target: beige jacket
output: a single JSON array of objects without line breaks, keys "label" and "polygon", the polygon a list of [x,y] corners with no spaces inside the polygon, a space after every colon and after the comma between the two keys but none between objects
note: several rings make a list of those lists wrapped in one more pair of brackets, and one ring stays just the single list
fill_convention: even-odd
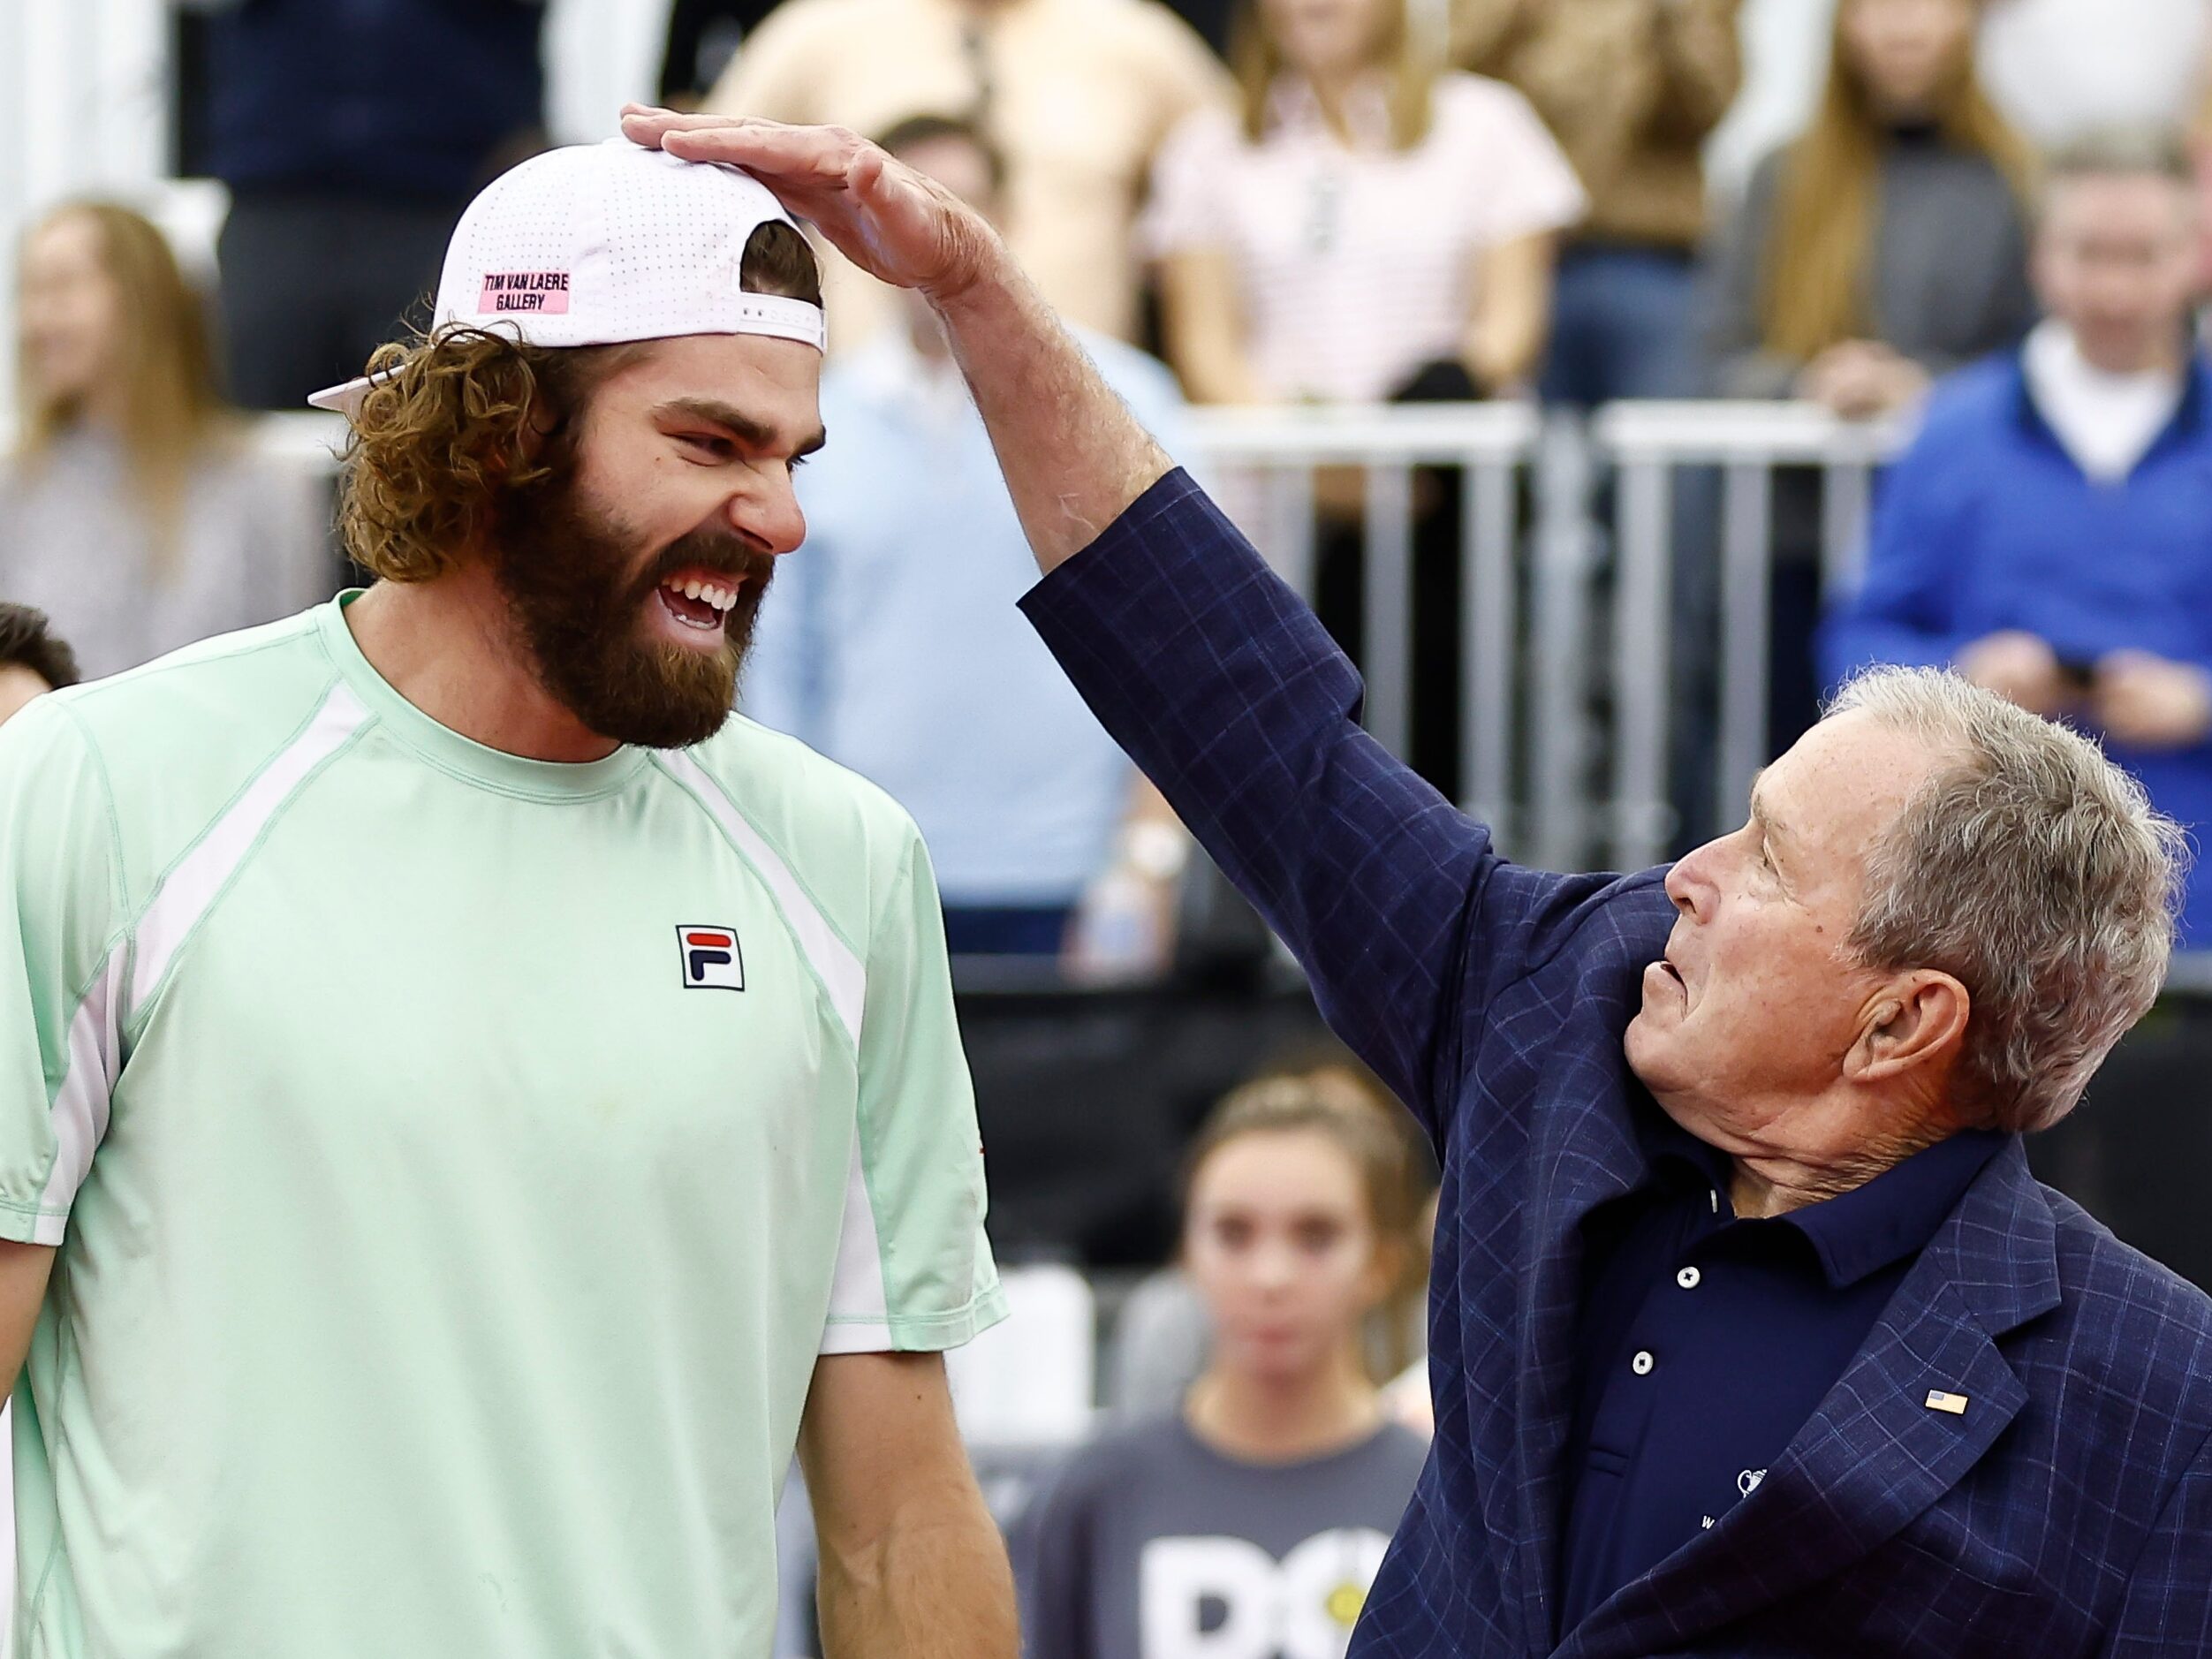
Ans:
[{"label": "beige jacket", "polygon": [[1706,219],[1701,147],[1735,98],[1742,75],[1736,20],[1741,0],[1452,0],[1452,56],[1455,64],[1510,82],[1530,98],[1576,166],[1594,202],[1584,236],[1692,249],[1702,236]]}]

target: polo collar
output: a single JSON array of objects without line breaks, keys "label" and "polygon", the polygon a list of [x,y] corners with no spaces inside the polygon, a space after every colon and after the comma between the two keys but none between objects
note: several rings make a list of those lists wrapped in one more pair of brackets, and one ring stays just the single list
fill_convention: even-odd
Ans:
[{"label": "polo collar", "polygon": [[1924,1249],[1987,1163],[2011,1137],[1993,1130],[1966,1130],[1924,1148],[1857,1188],[1781,1216],[1810,1241],[1830,1287],[1844,1288]]},{"label": "polo collar", "polygon": [[[2011,1137],[1996,1131],[1966,1130],[1929,1146],[1852,1190],[1773,1218],[1799,1233],[1810,1245],[1831,1288],[1842,1289],[1925,1248],[1986,1163]],[[1707,1186],[1718,1194],[1716,1213],[1732,1220],[1728,1197],[1733,1164],[1726,1154],[1693,1136],[1659,1111],[1648,1117],[1640,1114],[1637,1129],[1655,1177],[1681,1191]]]}]

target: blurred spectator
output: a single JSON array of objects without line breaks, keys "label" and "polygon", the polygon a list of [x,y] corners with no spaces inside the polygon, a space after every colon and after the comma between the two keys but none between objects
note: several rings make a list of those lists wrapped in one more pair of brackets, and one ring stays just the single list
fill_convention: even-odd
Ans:
[{"label": "blurred spectator", "polygon": [[1375,1112],[1345,1110],[1284,1079],[1232,1094],[1201,1132],[1189,1168],[1185,1257],[1216,1331],[1212,1359],[1175,1415],[1116,1431],[1076,1455],[1024,1519],[1015,1539],[1030,1659],[1127,1659],[1127,1655],[1340,1655],[1426,1455],[1423,1438],[1390,1420],[1360,1352],[1363,1324],[1388,1292],[1410,1224],[1405,1138]]},{"label": "blurred spectator", "polygon": [[1843,0],[1837,11],[1832,60],[1822,104],[1807,133],[1758,167],[1743,206],[1714,249],[1708,332],[1715,389],[1725,397],[1814,398],[1850,419],[1898,409],[1924,390],[1931,376],[2017,340],[2034,316],[2026,276],[2026,201],[2033,167],[2032,153],[1979,90],[1972,60],[1976,0]]},{"label": "blurred spectator", "polygon": [[446,243],[460,211],[480,186],[542,143],[543,87],[540,48],[541,0],[191,0],[210,16],[208,42],[208,170],[229,186],[232,203],[217,246],[231,393],[248,408],[294,410],[310,391],[350,378],[436,281]]},{"label": "blurred spectator", "polygon": [[1981,28],[1982,72],[1993,97],[2009,118],[2042,148],[2057,148],[2086,134],[2122,126],[2181,127],[2193,116],[2203,87],[2208,43],[2212,45],[2212,6],[2205,0],[1986,0]]},{"label": "blurred spectator", "polygon": [[1205,403],[1381,402],[1405,392],[1423,372],[1441,364],[1475,396],[1514,390],[1529,380],[1549,325],[1554,234],[1579,218],[1587,203],[1566,160],[1520,95],[1496,81],[1437,71],[1409,25],[1405,0],[1244,0],[1234,49],[1242,109],[1202,110],[1186,118],[1162,150],[1146,239],[1161,257],[1164,327],[1170,360],[1193,398]]},{"label": "blurred spectator", "polygon": [[[799,556],[779,563],[775,597],[763,610],[743,693],[746,713],[801,739],[887,789],[915,815],[932,853],[955,953],[1053,954],[1072,943],[1079,968],[1137,973],[1163,965],[1186,842],[1169,810],[1100,728],[1013,606],[1036,571],[983,428],[932,312],[915,296],[902,293],[902,323],[830,365],[820,394],[830,443],[798,480],[809,534]],[[969,122],[924,116],[884,133],[884,148],[987,212],[996,211],[1004,174],[998,153]],[[1180,398],[1166,369],[1132,348],[1093,334],[1084,342],[1107,377],[1172,452],[1180,446]]]},{"label": "blurred spectator", "polygon": [[253,455],[241,421],[215,391],[201,298],[187,285],[162,234],[140,216],[111,203],[78,202],[57,208],[27,234],[21,250],[19,307],[22,448],[0,466],[0,598],[42,608],[74,642],[88,675],[109,675],[208,635],[286,615],[328,594],[330,572],[320,487],[309,473]]},{"label": "blurred spectator", "polygon": [[[1438,69],[1403,0],[1240,0],[1235,53],[1242,107],[1195,113],[1170,139],[1159,163],[1145,240],[1160,258],[1163,323],[1171,360],[1196,400],[1229,404],[1466,399],[1520,390],[1532,377],[1549,322],[1555,235],[1581,216],[1587,201],[1564,157],[1520,94],[1496,81]],[[1423,474],[1414,555],[1413,698],[1410,758],[1445,793],[1458,791],[1461,564],[1454,475]],[[1319,481],[1325,524],[1314,565],[1314,600],[1323,620],[1356,658],[1366,630],[1359,474],[1331,468]]]},{"label": "blurred spectator", "polygon": [[0,602],[0,724],[4,723],[36,696],[78,683],[79,672],[72,648],[50,632],[48,617],[28,606]]},{"label": "blurred spectator", "polygon": [[1469,69],[1496,76],[1524,91],[1564,146],[1592,197],[1588,222],[1560,258],[1551,344],[1542,389],[1546,398],[1589,406],[1616,398],[1688,397],[1697,390],[1693,260],[1706,225],[1701,146],[1737,95],[1741,72],[1736,20],[1741,0],[1453,0],[1452,60]]},{"label": "blurred spectator", "polygon": [[[1823,653],[1831,680],[1867,663],[1947,663],[2036,712],[2074,719],[2104,738],[2114,757],[2139,774],[2158,807],[2199,830],[2212,821],[2212,367],[2190,341],[2189,315],[2195,207],[2186,156],[2177,137],[2125,133],[2087,139],[2054,158],[2034,252],[2035,284],[2049,315],[2019,352],[1966,370],[1938,391],[1919,438],[1890,472],[1876,509],[1864,588],[1833,620]],[[2212,948],[2212,869],[2198,864],[2181,920],[2185,947]]]},{"label": "blurred spectator", "polygon": [[[1126,340],[1138,333],[1137,263],[1132,244],[1133,220],[1154,154],[1164,135],[1190,111],[1228,98],[1227,79],[1218,61],[1186,24],[1153,0],[786,0],[745,43],[708,102],[719,111],[880,132],[920,112],[956,113],[977,124],[1008,161],[1005,230],[1011,246],[1048,299],[1073,324]],[[828,261],[833,350],[860,343],[898,314],[893,295],[833,255]]]},{"label": "blurred spectator", "polygon": [[[1269,1089],[1286,1097],[1305,1096],[1344,1112],[1369,1115],[1406,1140],[1405,1167],[1413,1196],[1390,1208],[1417,1214],[1417,1223],[1397,1256],[1395,1280],[1362,1337],[1369,1375],[1380,1383],[1403,1376],[1410,1367],[1425,1365],[1428,1253],[1435,1211],[1417,1200],[1421,1190],[1433,1187],[1429,1163],[1400,1106],[1358,1061],[1344,1052],[1280,1070],[1261,1072],[1242,1088],[1245,1095]],[[1208,1362],[1212,1343],[1211,1315],[1181,1261],[1151,1274],[1135,1286],[1119,1310],[1106,1382],[1106,1405],[1125,1421],[1175,1413]]]},{"label": "blurred spectator", "polygon": [[[2036,313],[2026,267],[2032,153],[1979,90],[1973,64],[1976,0],[1842,0],[1836,11],[1830,64],[1821,104],[1806,133],[1758,166],[1744,203],[1713,249],[1707,324],[1713,390],[1728,398],[1814,399],[1849,420],[1899,411],[1923,394],[1934,376],[2019,339]],[[1787,469],[1775,480],[1769,752],[1778,754],[1817,717],[1819,692],[1812,645],[1821,602],[1821,475],[1809,469]],[[1692,569],[1685,586],[1711,587],[1709,571]],[[1707,590],[1701,609],[1710,613],[1717,600]]]}]

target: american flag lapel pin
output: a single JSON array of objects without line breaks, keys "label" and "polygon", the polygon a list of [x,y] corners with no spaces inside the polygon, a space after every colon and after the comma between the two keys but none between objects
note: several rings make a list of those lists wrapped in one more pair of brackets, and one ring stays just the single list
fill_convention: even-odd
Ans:
[{"label": "american flag lapel pin", "polygon": [[1958,1415],[1964,1415],[1969,1402],[1966,1396],[1933,1389],[1928,1394],[1924,1403],[1927,1409]]}]

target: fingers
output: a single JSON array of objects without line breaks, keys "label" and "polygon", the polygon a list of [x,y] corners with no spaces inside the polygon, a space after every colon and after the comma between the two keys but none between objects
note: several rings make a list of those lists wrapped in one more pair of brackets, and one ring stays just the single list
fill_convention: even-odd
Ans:
[{"label": "fingers", "polygon": [[848,136],[837,129],[792,126],[757,117],[690,114],[628,106],[622,117],[623,135],[647,148],[656,147],[684,160],[737,164],[755,171],[819,171],[842,159],[840,151],[850,148]]},{"label": "fingers", "polygon": [[621,112],[621,125],[625,135],[646,144],[671,131],[695,131],[761,124],[758,117],[697,112],[679,112],[652,106],[627,104]]},{"label": "fingers", "polygon": [[684,160],[738,165],[769,179],[814,184],[844,183],[859,146],[852,135],[839,129],[790,126],[761,120],[725,121],[716,125],[667,128],[657,135],[660,148]]}]

